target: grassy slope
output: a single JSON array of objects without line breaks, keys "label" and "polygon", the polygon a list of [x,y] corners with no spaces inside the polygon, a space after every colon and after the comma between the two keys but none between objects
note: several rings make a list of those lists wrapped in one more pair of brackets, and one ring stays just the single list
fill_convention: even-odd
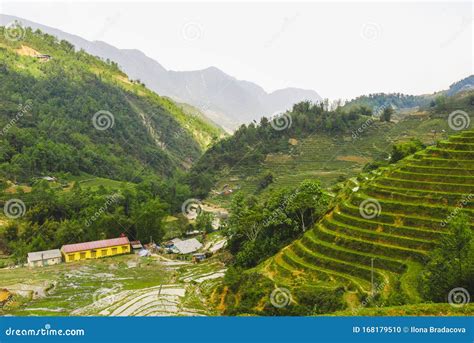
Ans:
[{"label": "grassy slope", "polygon": [[[382,302],[394,294],[401,294],[410,303],[419,303],[418,285],[419,275],[426,256],[446,230],[441,223],[466,195],[474,191],[474,180],[472,176],[474,169],[474,131],[463,131],[438,144],[383,170],[359,178],[360,186],[355,192],[348,187],[346,195],[340,195],[339,204],[299,240],[286,247],[276,255],[252,270],[268,277],[278,286],[293,289],[303,286],[331,289],[341,286],[345,288],[347,294],[358,294],[359,301],[352,296],[347,313],[361,308],[360,297],[371,293],[371,262],[373,258],[375,286]],[[443,305],[420,305],[420,307],[410,307],[375,310],[366,308],[360,311],[360,315],[391,314],[425,314],[448,313],[464,314]],[[369,219],[362,217],[359,211],[362,201],[373,198],[380,204],[381,212],[375,218]],[[464,208],[474,219],[474,203],[472,199],[464,204]],[[468,311],[472,314],[472,306]]]},{"label": "grassy slope", "polygon": [[[3,28],[0,28],[0,52],[3,68],[8,67],[10,77],[15,73],[29,82],[47,89],[49,80],[53,77],[52,70],[63,69],[63,74],[73,82],[80,84],[90,82],[94,77],[118,94],[122,93],[123,99],[130,104],[129,115],[129,120],[135,121],[132,128],[142,131],[141,135],[143,143],[142,147],[137,146],[133,149],[155,149],[158,154],[164,153],[178,166],[189,167],[189,163],[198,157],[209,145],[213,141],[219,137],[222,131],[210,123],[197,116],[188,114],[168,98],[161,97],[139,84],[129,81],[126,75],[115,67],[85,53],[69,51],[56,42],[52,37],[33,33],[28,30],[23,40],[14,42],[4,39]],[[46,100],[35,97],[33,93],[24,92],[20,99],[4,98],[2,107],[9,117],[5,118],[6,124],[15,113],[14,108],[23,100],[30,98],[34,101],[33,111]],[[143,123],[139,123],[141,113],[137,112],[142,112],[146,118],[147,124],[157,132],[162,140],[163,146],[158,146],[151,136],[149,128]],[[53,56],[52,61],[42,62],[34,57],[34,53],[41,53]],[[89,99],[80,94],[78,101],[88,102]],[[116,118],[116,126],[121,117],[115,112]],[[121,144],[119,138],[114,140]],[[128,140],[132,145],[134,140]],[[17,125],[23,125],[20,121]],[[140,124],[143,128],[137,128]]]},{"label": "grassy slope", "polygon": [[[268,154],[263,163],[249,166],[242,162],[221,172],[221,176],[214,186],[214,190],[221,191],[224,185],[228,185],[234,189],[239,189],[245,193],[250,194],[255,192],[260,181],[266,173],[270,172],[274,174],[274,182],[268,189],[289,186],[294,187],[305,179],[318,179],[324,187],[333,186],[341,178],[347,179],[360,173],[365,164],[379,158],[388,156],[394,143],[406,141],[412,138],[417,138],[427,145],[431,145],[455,132],[448,126],[447,115],[454,110],[462,109],[473,115],[474,111],[474,105],[469,103],[469,97],[474,96],[474,91],[458,94],[450,99],[444,108],[438,108],[422,109],[412,112],[399,122],[393,123],[384,123],[375,121],[366,127],[360,135],[357,131],[359,127],[355,127],[343,134],[331,135],[319,132],[304,138],[294,137],[294,141],[288,143],[287,148],[276,154]],[[229,205],[233,195],[217,195],[212,192],[208,200],[223,205]],[[436,129],[436,135],[431,131]]]},{"label": "grassy slope", "polygon": [[[359,174],[365,164],[389,153],[392,145],[396,142],[407,140],[413,137],[418,137],[427,144],[433,144],[432,129],[442,130],[448,128],[445,119],[430,119],[426,117],[421,120],[417,117],[408,119],[397,124],[391,123],[375,123],[361,138],[353,139],[350,132],[344,135],[332,135],[320,134],[299,140],[296,145],[289,147],[289,151],[278,154],[267,155],[264,164],[250,167],[235,166],[230,172],[224,173],[216,185],[215,189],[220,189],[226,184],[233,188],[239,188],[247,194],[255,192],[259,182],[267,172],[271,172],[275,175],[274,184],[268,189],[284,186],[295,186],[305,179],[318,179],[324,187],[329,187],[337,183],[339,177],[349,178]],[[223,204],[228,204],[233,196],[211,196],[209,200]]]}]

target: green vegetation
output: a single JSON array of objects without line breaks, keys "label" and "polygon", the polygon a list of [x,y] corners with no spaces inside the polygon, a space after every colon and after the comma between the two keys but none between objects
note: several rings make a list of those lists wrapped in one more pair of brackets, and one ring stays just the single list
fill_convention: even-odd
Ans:
[{"label": "green vegetation", "polygon": [[34,315],[45,316],[92,315],[96,316],[119,315],[139,316],[154,315],[212,315],[217,314],[205,303],[204,296],[209,295],[218,279],[199,280],[207,275],[222,271],[222,265],[219,261],[211,260],[196,265],[188,264],[176,266],[170,266],[156,258],[140,258],[135,255],[123,255],[114,257],[35,268],[22,267],[13,269],[0,269],[0,284],[16,293],[13,299],[0,309],[0,315],[30,316]]},{"label": "green vegetation", "polygon": [[[7,253],[11,253],[16,262],[24,262],[27,252],[58,248],[65,244],[116,237],[123,233],[131,239],[138,239],[147,242],[151,239],[159,243],[164,237],[166,224],[163,219],[168,215],[179,211],[183,201],[189,198],[190,193],[188,188],[182,185],[174,179],[162,180],[155,177],[147,177],[139,184],[135,185],[124,183],[122,187],[109,189],[103,186],[96,188],[83,187],[80,183],[76,183],[71,190],[66,192],[59,188],[52,188],[47,181],[41,181],[34,185],[29,193],[15,194],[15,198],[20,199],[25,205],[25,215],[16,220],[11,220],[0,233],[1,249]],[[2,202],[6,201],[12,196],[6,193],[2,198]]]},{"label": "green vegetation", "polygon": [[231,214],[228,221],[229,247],[230,252],[235,256],[235,266],[248,268],[254,266],[268,257],[274,254],[285,245],[304,233],[326,210],[329,202],[328,197],[321,189],[319,183],[312,181],[305,181],[297,189],[280,189],[262,198],[250,197],[246,198],[240,193],[234,198],[231,208]]},{"label": "green vegetation", "polygon": [[350,101],[343,106],[347,110],[353,110],[363,108],[369,111],[373,108],[379,109],[383,109],[389,106],[398,109],[403,109],[419,107],[433,107],[441,104],[448,100],[451,97],[465,91],[472,91],[472,86],[474,83],[474,75],[471,75],[463,79],[450,85],[449,89],[429,95],[422,95],[416,96],[397,93],[388,94],[382,93],[378,93],[360,96]]},{"label": "green vegetation", "polygon": [[[361,116],[354,114],[348,114],[340,111],[330,112],[324,109],[324,104],[312,104],[308,101],[294,105],[291,112],[285,114],[273,123],[266,118],[262,118],[259,125],[252,123],[248,125],[242,125],[231,137],[222,140],[212,147],[193,167],[190,173],[190,184],[195,194],[202,197],[207,195],[217,180],[224,175],[229,175],[236,166],[240,168],[254,168],[261,165],[268,154],[288,151],[290,147],[289,139],[293,137],[304,138],[319,132],[332,133],[339,133],[352,127],[357,127],[361,122]],[[291,120],[291,124],[284,130],[275,130],[273,126],[280,120]]]},{"label": "green vegetation", "polygon": [[[380,120],[383,110],[374,106],[373,110],[363,107],[350,108],[340,107],[333,111],[325,111],[323,105],[299,104],[282,117],[291,118],[291,126],[282,131],[275,130],[265,118],[259,125],[251,124],[240,128],[235,135],[223,140],[207,151],[190,171],[189,183],[195,195],[203,198],[207,193],[207,200],[229,208],[234,194],[239,191],[249,195],[270,192],[281,187],[289,187],[296,188],[304,179],[317,179],[325,189],[359,174],[367,164],[366,171],[388,164],[424,146],[434,145],[439,139],[446,139],[454,130],[448,126],[448,114],[457,110],[462,110],[472,117],[474,111],[473,90],[447,97],[443,106],[428,107],[402,114],[397,112],[397,120],[393,119],[389,122]],[[233,194],[225,193],[225,189],[233,189]],[[394,144],[397,148],[392,151]]]},{"label": "green vegetation", "polygon": [[470,227],[469,216],[464,213],[459,213],[449,223],[449,234],[442,237],[438,246],[430,255],[430,261],[423,276],[423,289],[425,297],[436,302],[442,302],[446,300],[446,296],[450,290],[456,287],[462,287],[469,290],[474,290],[474,232]]},{"label": "green vegetation", "polygon": [[[438,144],[373,173],[362,175],[356,180],[350,180],[337,196],[335,207],[299,239],[283,249],[277,254],[254,268],[239,272],[240,278],[227,279],[229,308],[234,304],[239,309],[239,305],[235,300],[254,293],[253,301],[240,309],[246,313],[271,314],[277,310],[258,305],[267,302],[274,286],[290,289],[293,301],[281,313],[292,313],[294,306],[308,310],[305,314],[311,314],[306,298],[300,291],[308,288],[337,294],[344,288],[339,298],[344,299],[343,303],[354,315],[363,308],[386,307],[420,303],[424,301],[437,301],[446,302],[450,289],[463,286],[471,295],[474,291],[472,280],[472,239],[474,211],[472,196],[474,181],[471,176],[474,165],[472,159],[474,140],[474,131],[463,131]],[[259,285],[252,288],[251,283],[244,281],[249,277],[254,278]],[[331,311],[341,309],[336,301]],[[236,287],[240,283],[244,284],[245,288]]]},{"label": "green vegetation", "polygon": [[[140,84],[129,81],[113,62],[104,62],[81,51],[75,52],[72,46],[64,41],[58,41],[52,36],[27,30],[24,40],[17,42],[6,41],[3,32],[4,28],[0,28],[0,92],[1,96],[0,115],[1,139],[0,158],[0,173],[8,180],[27,182],[33,177],[65,172],[75,175],[82,173],[118,180],[140,181],[143,171],[157,173],[165,177],[170,176],[174,170],[186,168],[201,155],[204,148],[219,136],[219,130],[194,115],[187,115],[169,99],[160,97]],[[50,60],[40,60],[36,54],[46,54],[51,56]],[[110,112],[97,117],[93,116],[100,111]],[[95,129],[94,124],[100,128],[105,130]]]}]

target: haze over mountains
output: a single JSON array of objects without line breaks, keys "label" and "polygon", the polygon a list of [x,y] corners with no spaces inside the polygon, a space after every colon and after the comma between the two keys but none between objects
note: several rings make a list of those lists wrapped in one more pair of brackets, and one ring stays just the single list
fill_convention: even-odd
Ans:
[{"label": "haze over mountains", "polygon": [[0,14],[0,25],[5,25],[17,19],[25,26],[34,28],[68,41],[75,45],[76,49],[83,49],[90,54],[117,62],[123,71],[133,79],[138,79],[151,89],[161,95],[170,97],[177,101],[188,103],[198,108],[205,113],[208,118],[229,131],[245,123],[289,109],[293,104],[303,100],[318,101],[322,99],[316,91],[296,88],[287,88],[268,93],[263,88],[256,84],[248,81],[238,80],[215,67],[210,67],[202,70],[190,71],[173,71],[165,69],[162,65],[139,50],[131,49],[119,49],[104,42],[98,41],[89,41],[78,36],[21,18],[13,16]]}]

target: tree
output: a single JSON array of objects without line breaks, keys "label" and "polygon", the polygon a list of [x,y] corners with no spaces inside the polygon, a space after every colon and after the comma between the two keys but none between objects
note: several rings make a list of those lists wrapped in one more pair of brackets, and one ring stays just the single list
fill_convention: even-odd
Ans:
[{"label": "tree", "polygon": [[381,121],[391,122],[391,118],[394,113],[394,111],[392,107],[390,106],[384,108],[381,118]]},{"label": "tree", "polygon": [[269,172],[267,172],[261,180],[258,186],[258,190],[262,190],[268,187],[274,181],[274,177],[273,173]]},{"label": "tree", "polygon": [[162,222],[166,214],[167,206],[158,199],[153,200],[149,201],[139,207],[136,211],[134,215],[134,224],[136,231],[136,235],[138,240],[147,241],[151,238],[156,242],[161,241],[164,235],[164,231]]},{"label": "tree", "polygon": [[422,275],[423,292],[426,298],[435,301],[445,301],[450,290],[456,287],[465,287],[471,294],[474,290],[474,233],[470,227],[469,215],[463,213],[459,213],[450,221],[448,234],[443,237],[440,242],[438,247],[430,254],[430,260],[425,269]]},{"label": "tree", "polygon": [[391,155],[390,159],[390,163],[394,163],[416,152],[421,150],[425,147],[423,143],[418,139],[412,139],[409,141],[396,144],[393,146]]},{"label": "tree", "polygon": [[317,218],[327,209],[328,201],[327,195],[324,194],[320,186],[319,182],[305,179],[292,195],[287,207],[288,210],[297,214],[301,225],[301,230],[305,232],[309,224],[314,223]]},{"label": "tree", "polygon": [[211,213],[207,212],[201,212],[198,216],[196,220],[196,228],[197,230],[209,233],[213,230],[212,226],[213,216]]}]

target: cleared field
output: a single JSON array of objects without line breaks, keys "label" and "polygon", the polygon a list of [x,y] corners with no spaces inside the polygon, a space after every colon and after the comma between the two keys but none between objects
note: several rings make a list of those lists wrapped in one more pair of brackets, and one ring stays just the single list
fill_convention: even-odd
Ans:
[{"label": "cleared field", "polygon": [[0,269],[0,288],[6,288],[16,296],[0,311],[0,315],[17,315],[22,316],[43,315],[56,316],[79,315],[119,316],[199,316],[216,314],[206,304],[206,298],[225,273],[222,263],[215,261],[207,261],[196,265],[188,262],[165,260],[158,257],[140,258],[135,255],[126,255],[109,258],[38,268],[30,268]]}]

